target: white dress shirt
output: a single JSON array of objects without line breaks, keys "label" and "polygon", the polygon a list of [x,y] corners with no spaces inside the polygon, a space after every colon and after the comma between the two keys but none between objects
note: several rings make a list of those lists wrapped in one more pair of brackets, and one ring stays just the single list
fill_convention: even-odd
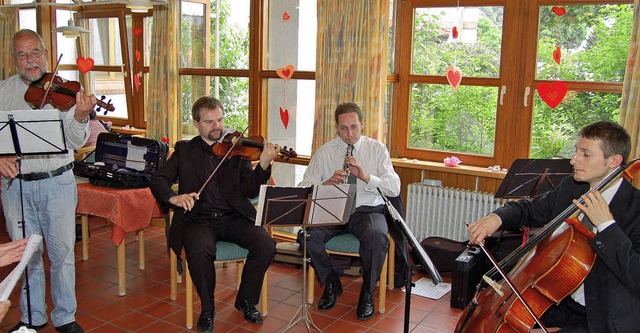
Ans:
[{"label": "white dress shirt", "polygon": [[[368,184],[358,178],[357,182],[356,207],[363,206],[375,206],[384,204],[384,200],[380,196],[377,189],[379,188],[385,196],[394,197],[400,195],[400,178],[394,169],[386,146],[379,141],[362,135],[354,145],[353,156],[370,176],[370,180]],[[318,149],[312,158],[304,174],[304,178],[298,186],[307,186],[318,185],[332,177],[335,171],[343,169],[347,145],[342,139],[338,137],[328,142]]]}]

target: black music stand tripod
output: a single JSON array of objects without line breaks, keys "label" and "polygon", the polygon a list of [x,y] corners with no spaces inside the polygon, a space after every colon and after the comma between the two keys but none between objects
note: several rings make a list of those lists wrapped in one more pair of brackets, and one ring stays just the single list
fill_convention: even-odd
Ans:
[{"label": "black music stand tripod", "polygon": [[394,223],[389,225],[389,231],[392,237],[400,231],[401,237],[405,238],[412,248],[412,252],[419,263],[415,265],[411,264],[406,250],[402,252],[403,261],[407,270],[407,274],[405,284],[404,332],[409,333],[411,295],[412,287],[415,286],[412,280],[415,270],[419,267],[428,272],[435,285],[444,281],[443,280],[434,264],[424,249],[419,243],[398,211],[384,194],[378,189],[380,195],[385,202],[389,214]]},{"label": "black music stand tripod", "polygon": [[288,324],[282,329],[283,333],[296,326],[302,320],[308,332],[314,330],[322,332],[320,328],[315,325],[311,317],[307,300],[307,283],[308,265],[311,259],[307,257],[307,228],[317,226],[342,225],[348,222],[354,203],[356,187],[350,183],[340,185],[319,185],[311,187],[280,187],[263,185],[260,194],[257,221],[265,220],[264,224],[270,226],[301,226],[303,237],[303,268],[302,303],[298,310]]},{"label": "black music stand tripod", "polygon": [[[68,154],[64,132],[64,128],[56,110],[26,111],[0,111],[0,156],[15,156],[18,163],[19,173],[22,174],[20,159],[26,155],[49,154]],[[28,313],[28,325],[32,327],[32,319],[28,265],[24,272],[24,281]],[[21,216],[17,226],[22,229],[22,237],[26,239],[26,227],[24,219],[24,199],[22,179],[19,179],[20,204]],[[12,184],[14,179],[9,179],[7,190]]]}]

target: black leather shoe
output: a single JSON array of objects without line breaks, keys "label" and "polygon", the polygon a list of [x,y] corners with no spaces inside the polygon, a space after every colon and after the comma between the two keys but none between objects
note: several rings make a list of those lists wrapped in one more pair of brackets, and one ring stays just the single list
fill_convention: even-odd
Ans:
[{"label": "black leather shoe", "polygon": [[8,332],[9,333],[18,331],[20,328],[20,327],[24,326],[28,328],[38,330],[43,328],[46,327],[47,324],[46,323],[41,325],[27,325],[29,324],[22,322],[20,322],[6,332]]},{"label": "black leather shoe", "polygon": [[82,333],[86,332],[77,324],[78,323],[74,321],[72,322],[71,322],[55,328],[57,332],[66,333]]},{"label": "black leather shoe", "polygon": [[357,318],[360,320],[368,320],[372,318],[374,313],[374,299],[373,294],[367,291],[362,290],[360,294],[359,301],[357,308]]},{"label": "black leather shoe", "polygon": [[262,317],[260,313],[257,309],[254,304],[252,304],[249,300],[245,299],[241,301],[236,301],[235,308],[243,312],[244,319],[251,323],[256,324],[262,322]]},{"label": "black leather shoe", "polygon": [[342,285],[339,279],[331,281],[327,281],[322,295],[319,301],[318,306],[318,310],[328,310],[334,307],[336,303],[337,298],[343,291]]},{"label": "black leather shoe", "polygon": [[198,332],[203,333],[212,333],[214,328],[214,316],[212,311],[203,311],[200,315],[198,320],[197,325]]}]

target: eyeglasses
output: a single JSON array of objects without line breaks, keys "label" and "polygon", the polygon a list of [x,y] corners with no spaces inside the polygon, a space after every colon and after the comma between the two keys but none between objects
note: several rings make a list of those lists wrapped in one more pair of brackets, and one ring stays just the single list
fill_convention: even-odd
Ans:
[{"label": "eyeglasses", "polygon": [[40,58],[43,53],[43,50],[37,48],[35,49],[34,49],[29,52],[18,52],[16,55],[17,60],[20,61],[25,61],[30,55],[33,59]]}]

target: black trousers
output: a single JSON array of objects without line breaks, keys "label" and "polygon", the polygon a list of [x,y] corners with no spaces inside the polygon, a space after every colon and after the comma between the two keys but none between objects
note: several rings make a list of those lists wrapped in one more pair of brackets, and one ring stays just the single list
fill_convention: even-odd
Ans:
[{"label": "black trousers", "polygon": [[275,253],[275,242],[264,228],[256,226],[249,220],[238,214],[215,219],[195,218],[185,224],[183,235],[184,246],[191,276],[201,301],[202,311],[214,311],[214,293],[216,282],[216,275],[214,262],[216,258],[216,241],[225,241],[237,244],[249,251],[241,279],[241,283],[237,296],[238,301],[246,299],[253,304],[258,304],[264,276],[270,264]]},{"label": "black trousers", "polygon": [[330,258],[325,249],[325,244],[331,237],[346,233],[352,233],[360,242],[359,252],[363,267],[363,289],[373,293],[381,272],[389,246],[387,221],[385,217],[386,207],[382,206],[371,207],[361,206],[356,209],[345,226],[307,227],[307,254],[313,267],[316,271],[321,284],[325,283],[330,276],[337,276],[332,267]]},{"label": "black trousers", "polygon": [[575,301],[569,296],[564,299],[556,306],[552,306],[545,312],[541,318],[544,325],[548,327],[558,327],[562,329],[557,332],[576,333],[581,332],[588,333],[588,328],[585,307]]}]

